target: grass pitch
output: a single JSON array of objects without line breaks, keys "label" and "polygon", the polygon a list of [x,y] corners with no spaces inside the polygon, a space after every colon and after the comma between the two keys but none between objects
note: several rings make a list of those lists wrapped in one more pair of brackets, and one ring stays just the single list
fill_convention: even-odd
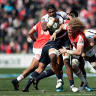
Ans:
[{"label": "grass pitch", "polygon": [[[11,83],[11,80],[15,78],[16,77],[11,77],[9,78],[0,78],[0,96],[96,96],[96,91],[90,92],[86,92],[86,91],[74,93],[72,92],[69,86],[69,83],[68,78],[64,77],[64,88],[63,92],[56,92],[55,85],[56,87],[56,78],[50,77],[51,78],[46,78],[40,81],[38,87],[40,88],[38,89],[40,90],[36,91],[33,86],[30,87],[29,92],[22,92],[22,90],[25,86],[28,80],[28,78],[27,78],[23,80],[19,83],[19,89],[21,90],[17,91],[14,91],[13,87]],[[0,74],[19,74],[25,69],[0,69]],[[87,78],[90,87],[94,88],[95,90],[96,86],[96,77],[88,77],[88,80]],[[80,84],[80,80],[78,78],[74,78],[75,82],[75,84],[78,88]]]}]

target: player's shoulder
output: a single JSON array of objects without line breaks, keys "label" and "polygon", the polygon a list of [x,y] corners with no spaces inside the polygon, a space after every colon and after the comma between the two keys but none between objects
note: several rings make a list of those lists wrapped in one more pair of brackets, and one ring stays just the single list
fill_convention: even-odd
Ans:
[{"label": "player's shoulder", "polygon": [[64,19],[67,15],[66,12],[62,11],[57,11],[56,14],[59,15],[61,15]]}]

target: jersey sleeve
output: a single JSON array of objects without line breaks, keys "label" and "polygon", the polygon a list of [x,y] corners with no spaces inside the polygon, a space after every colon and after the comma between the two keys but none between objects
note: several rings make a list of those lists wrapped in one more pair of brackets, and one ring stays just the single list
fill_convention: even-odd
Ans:
[{"label": "jersey sleeve", "polygon": [[67,19],[68,18],[66,12],[62,11],[60,11],[58,12],[56,13],[59,14],[64,18],[62,19]]},{"label": "jersey sleeve", "polygon": [[38,26],[40,26],[40,22],[37,23],[37,24],[33,26],[34,31],[35,30],[38,30]]}]

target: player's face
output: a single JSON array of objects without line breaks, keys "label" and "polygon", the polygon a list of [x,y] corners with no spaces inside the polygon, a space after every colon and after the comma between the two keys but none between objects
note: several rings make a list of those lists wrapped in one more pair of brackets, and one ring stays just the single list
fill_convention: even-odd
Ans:
[{"label": "player's face", "polygon": [[56,11],[53,9],[49,9],[48,11],[48,15],[51,17],[56,17]]},{"label": "player's face", "polygon": [[74,35],[74,31],[71,26],[68,26],[68,35],[73,36]]},{"label": "player's face", "polygon": [[47,31],[47,22],[42,22],[41,27],[42,25],[42,30],[45,31]]}]

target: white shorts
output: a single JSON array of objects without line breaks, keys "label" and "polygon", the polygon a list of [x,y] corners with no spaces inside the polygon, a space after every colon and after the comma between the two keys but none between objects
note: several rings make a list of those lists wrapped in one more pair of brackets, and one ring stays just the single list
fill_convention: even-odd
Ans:
[{"label": "white shorts", "polygon": [[40,48],[33,48],[33,52],[34,56],[33,57],[37,59],[38,60],[39,60],[42,52],[42,49]]}]

